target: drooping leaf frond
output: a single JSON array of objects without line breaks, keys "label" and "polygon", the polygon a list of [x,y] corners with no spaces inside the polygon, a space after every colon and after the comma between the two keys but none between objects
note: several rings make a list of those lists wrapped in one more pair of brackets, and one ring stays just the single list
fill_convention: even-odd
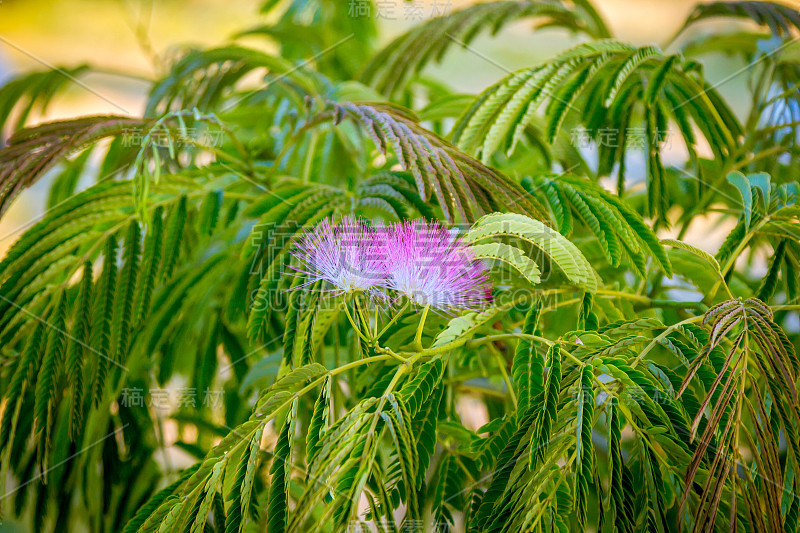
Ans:
[{"label": "drooping leaf frond", "polygon": [[[89,65],[80,65],[74,68],[64,69],[58,69],[24,74],[12,80],[6,81],[0,89],[0,131],[5,130],[7,125],[11,125],[10,130],[15,131],[21,129],[27,125],[32,113],[45,113],[52,99],[60,92],[70,85],[74,79],[78,79],[90,70]],[[13,115],[14,123],[9,123]]]},{"label": "drooping leaf frond", "polygon": [[698,4],[689,15],[679,33],[683,32],[688,27],[700,21],[719,17],[749,19],[761,26],[768,27],[773,34],[780,37],[785,37],[791,35],[793,31],[800,31],[800,16],[795,7],[777,2],[771,1],[756,1],[740,0],[738,1],[720,1]]},{"label": "drooping leaf frond", "polygon": [[609,31],[600,16],[587,1],[544,1],[534,0],[521,2],[509,1],[486,2],[429,20],[397,38],[376,54],[361,76],[364,82],[375,87],[380,93],[390,97],[402,90],[410,77],[417,74],[431,61],[440,62],[451,47],[458,46],[467,47],[482,31],[498,32],[503,26],[519,19],[536,18],[538,27],[562,27],[598,38],[610,37]]},{"label": "drooping leaf frond", "polygon": [[49,123],[18,132],[8,140],[8,146],[0,150],[0,215],[6,210],[9,204],[23,189],[32,185],[49,169],[63,158],[87,147],[106,137],[113,136],[120,136],[128,130],[141,129],[149,122],[143,119],[118,116],[95,116]]},{"label": "drooping leaf frond", "polygon": [[447,141],[420,127],[413,115],[406,114],[394,106],[379,104],[366,104],[348,103],[342,105],[342,109],[353,117],[368,133],[383,154],[391,147],[400,164],[415,177],[419,197],[425,202],[432,194],[437,200],[447,220],[475,221],[481,215],[500,207],[540,217],[541,211],[515,182],[501,173],[455,150]]},{"label": "drooping leaf frond", "polygon": [[482,217],[466,235],[466,240],[473,243],[490,238],[508,237],[515,238],[528,243],[543,253],[566,276],[569,281],[586,290],[593,291],[597,289],[598,281],[595,273],[591,266],[575,245],[565,238],[561,234],[538,221],[521,215],[495,213]]},{"label": "drooping leaf frond", "polygon": [[596,236],[604,254],[612,266],[618,266],[623,257],[628,257],[631,263],[640,274],[645,275],[645,260],[648,255],[656,260],[667,275],[671,275],[671,266],[667,256],[655,235],[637,213],[617,197],[594,183],[567,175],[554,178],[542,176],[523,181],[523,186],[549,206],[556,227],[566,236],[570,236],[575,225],[575,216]]},{"label": "drooping leaf frond", "polygon": [[735,152],[735,140],[742,130],[738,121],[698,70],[696,64],[684,61],[678,56],[665,56],[654,46],[638,48],[616,41],[606,40],[580,45],[539,66],[518,71],[486,90],[460,118],[451,135],[457,147],[488,162],[495,152],[512,152],[541,107],[545,116],[547,136],[551,143],[569,116],[577,137],[594,140],[598,144],[599,175],[609,175],[618,165],[619,187],[622,191],[625,174],[625,153],[628,148],[638,147],[646,151],[648,158],[648,203],[650,214],[663,220],[669,200],[666,176],[662,173],[661,150],[668,134],[668,121],[673,120],[678,124],[681,135],[691,155],[696,152],[695,128],[701,132],[719,159],[724,160]]},{"label": "drooping leaf frond", "polygon": [[[315,77],[295,68],[286,60],[259,51],[238,46],[232,45],[209,50],[188,49],[172,65],[168,74],[154,85],[150,93],[145,116],[161,116],[172,110],[194,109],[203,110],[213,110],[230,92],[243,77],[256,70],[263,69],[272,77],[276,77],[276,83],[283,85],[289,81],[298,85],[302,94],[316,94],[321,90]],[[233,96],[234,100],[253,97],[252,92]],[[189,84],[190,79],[195,83]]]}]

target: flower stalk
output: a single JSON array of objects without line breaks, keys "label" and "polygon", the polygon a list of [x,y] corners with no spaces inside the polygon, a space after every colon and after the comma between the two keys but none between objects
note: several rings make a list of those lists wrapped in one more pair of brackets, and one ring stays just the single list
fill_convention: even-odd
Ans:
[{"label": "flower stalk", "polygon": [[414,344],[415,348],[421,353],[424,349],[422,345],[422,335],[426,319],[429,309],[430,308],[426,306],[423,310],[417,330],[415,335]]}]

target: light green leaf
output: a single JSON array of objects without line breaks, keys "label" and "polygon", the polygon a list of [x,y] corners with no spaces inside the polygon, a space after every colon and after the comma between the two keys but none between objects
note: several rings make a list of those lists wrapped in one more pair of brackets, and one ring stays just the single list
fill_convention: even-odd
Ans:
[{"label": "light green leaf", "polygon": [[492,259],[503,262],[507,264],[518,272],[534,285],[540,282],[540,270],[537,264],[518,248],[501,243],[488,243],[469,246],[476,259]]},{"label": "light green leaf", "polygon": [[558,232],[539,221],[526,216],[512,213],[494,213],[483,217],[476,222],[465,237],[466,242],[475,243],[489,238],[506,237],[514,237],[526,241],[540,249],[544,253],[553,261],[572,283],[590,292],[595,292],[597,288],[597,276],[589,263],[577,247]]},{"label": "light green leaf", "polygon": [[742,205],[745,218],[745,229],[748,231],[752,217],[752,193],[750,183],[746,177],[741,172],[735,171],[728,174],[727,177],[728,182],[735,186],[739,192],[742,198]]}]

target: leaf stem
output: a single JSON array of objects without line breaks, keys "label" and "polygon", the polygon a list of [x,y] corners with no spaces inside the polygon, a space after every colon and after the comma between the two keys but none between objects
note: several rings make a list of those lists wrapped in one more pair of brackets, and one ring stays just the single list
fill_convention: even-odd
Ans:
[{"label": "leaf stem", "polygon": [[388,355],[394,358],[403,363],[407,363],[409,359],[408,359],[396,353],[390,349],[376,345],[374,350],[378,353],[383,353]]},{"label": "leaf stem", "polygon": [[488,345],[495,358],[502,377],[506,385],[510,397],[515,408],[517,407],[517,399],[514,391],[513,384],[508,374],[506,366],[507,366],[507,362],[501,353],[493,343],[489,343]]},{"label": "leaf stem", "polygon": [[[404,305],[401,308],[395,315],[375,336],[376,343],[380,337],[382,337],[385,332],[401,317],[402,313],[406,310],[410,303],[410,301],[406,301]],[[377,318],[376,320],[376,326],[377,324]]]},{"label": "leaf stem", "polygon": [[352,327],[356,332],[360,338],[366,342],[370,342],[368,338],[362,333],[360,329],[356,324],[352,316],[349,311],[346,301],[343,307],[346,315]]},{"label": "leaf stem", "polygon": [[[357,292],[354,297],[354,309],[359,319],[364,332],[369,335],[370,331],[368,316],[368,302],[365,295],[361,292]],[[362,296],[364,299],[363,303],[361,300]],[[367,342],[371,342],[368,338]]]},{"label": "leaf stem", "polygon": [[422,344],[422,334],[429,309],[426,305],[423,309],[419,324],[416,332],[414,341],[414,345],[418,352],[424,351]]},{"label": "leaf stem", "polygon": [[649,297],[641,295],[611,290],[598,290],[596,294],[607,296],[620,298],[632,300],[649,304],[653,301]]},{"label": "leaf stem", "polygon": [[682,321],[666,328],[663,332],[653,339],[631,363],[631,368],[635,367],[658,342],[662,340],[668,335],[683,325],[700,321],[703,319],[703,315],[699,315]]}]

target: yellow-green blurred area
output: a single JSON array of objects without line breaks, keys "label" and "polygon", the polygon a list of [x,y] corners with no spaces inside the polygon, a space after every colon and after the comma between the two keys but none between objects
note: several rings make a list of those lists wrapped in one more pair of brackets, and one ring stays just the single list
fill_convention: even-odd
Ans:
[{"label": "yellow-green blurred area", "polygon": [[[0,0],[0,83],[19,73],[56,67],[75,67],[86,62],[102,72],[83,77],[53,99],[44,116],[32,116],[30,122],[101,113],[141,115],[151,80],[157,79],[184,45],[211,47],[235,42],[270,52],[278,50],[275,42],[261,35],[234,39],[237,32],[268,22],[280,12],[280,6],[272,13],[260,13],[261,2],[249,0],[103,0]],[[425,73],[457,90],[476,94],[511,71],[538,62],[577,42],[579,37],[559,29],[532,30],[535,21],[527,20],[511,25],[497,35],[480,35],[467,50],[452,50],[441,63],[429,66]],[[618,39],[636,44],[663,44],[669,42],[696,3],[692,0],[594,0],[594,4]],[[413,0],[420,9],[410,16],[409,2],[394,0],[373,3],[370,13],[379,23],[378,47],[416,23],[438,13],[445,13],[476,3],[465,0]],[[43,212],[50,180],[44,179],[20,196],[0,223],[0,257],[27,226]],[[713,82],[725,81],[718,89],[738,112],[746,106],[743,75],[730,76],[747,66],[719,54],[706,59],[706,76]],[[685,40],[699,33],[734,29],[747,24],[728,21],[709,20],[694,26],[680,37]],[[341,10],[353,10],[355,0],[341,0]],[[255,84],[261,81],[257,78],[248,81]],[[370,59],[365,52],[362,62]]]}]

